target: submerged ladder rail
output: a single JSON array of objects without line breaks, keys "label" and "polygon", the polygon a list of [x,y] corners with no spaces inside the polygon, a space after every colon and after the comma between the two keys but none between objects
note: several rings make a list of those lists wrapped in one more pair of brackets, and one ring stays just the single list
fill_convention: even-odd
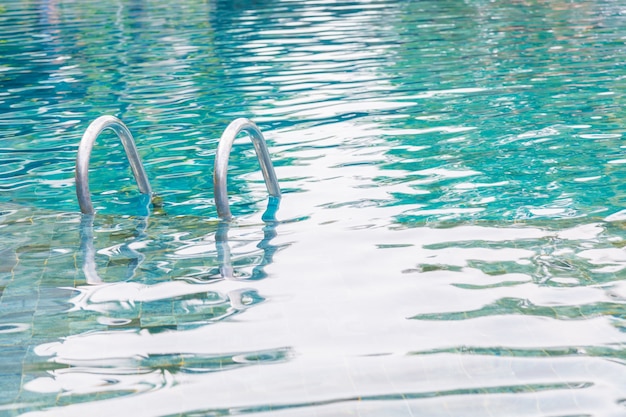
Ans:
[{"label": "submerged ladder rail", "polygon": [[240,132],[246,132],[250,137],[257,155],[268,193],[271,197],[280,198],[281,193],[278,182],[265,140],[261,132],[255,123],[245,118],[238,118],[230,123],[221,136],[216,153],[214,169],[214,186],[215,202],[219,218],[223,220],[231,220],[233,216],[230,209],[227,191],[227,179],[228,161],[232,148],[235,139]]},{"label": "submerged ladder rail", "polygon": [[147,195],[152,196],[152,190],[139,156],[131,133],[124,123],[114,116],[107,115],[99,117],[92,122],[82,136],[76,159],[76,166],[75,175],[77,196],[81,212],[85,214],[95,214],[89,188],[89,164],[92,150],[96,139],[104,130],[109,129],[116,133],[122,143],[132,171],[140,192]]}]

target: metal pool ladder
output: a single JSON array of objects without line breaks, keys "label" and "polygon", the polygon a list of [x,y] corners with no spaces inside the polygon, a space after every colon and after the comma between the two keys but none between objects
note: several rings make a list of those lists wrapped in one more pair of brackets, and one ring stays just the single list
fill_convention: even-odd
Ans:
[{"label": "metal pool ladder", "polygon": [[[131,133],[122,121],[113,116],[105,115],[97,118],[90,124],[81,139],[77,155],[75,175],[77,196],[80,207],[82,213],[91,215],[95,213],[92,202],[89,187],[89,163],[91,154],[96,138],[106,129],[113,130],[121,140],[140,192],[153,198],[152,190],[139,156]],[[257,155],[268,193],[271,197],[280,198],[281,194],[277,179],[265,140],[259,128],[251,121],[245,118],[238,118],[230,123],[221,136],[215,157],[214,172],[214,189],[215,199],[218,215],[221,219],[229,221],[233,218],[229,205],[227,190],[227,177],[228,161],[234,140],[241,131],[249,134]]]}]

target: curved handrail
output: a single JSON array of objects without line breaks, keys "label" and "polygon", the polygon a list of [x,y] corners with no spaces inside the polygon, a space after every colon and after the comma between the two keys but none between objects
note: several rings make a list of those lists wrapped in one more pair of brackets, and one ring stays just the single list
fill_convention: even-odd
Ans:
[{"label": "curved handrail", "polygon": [[228,161],[234,140],[239,133],[243,131],[249,134],[257,155],[267,189],[270,196],[280,198],[281,194],[277,179],[270,157],[265,140],[261,132],[255,123],[245,118],[238,118],[230,123],[221,136],[216,153],[215,159],[214,176],[214,185],[215,203],[217,208],[218,216],[224,220],[232,220],[232,214],[230,210],[227,192],[227,177]]},{"label": "curved handrail", "polygon": [[122,142],[132,171],[138,186],[140,193],[152,196],[151,187],[137,151],[132,135],[126,126],[117,117],[107,115],[99,117],[90,124],[81,139],[77,155],[75,175],[77,196],[82,214],[94,214],[94,210],[89,189],[89,179],[88,175],[91,152],[96,139],[104,129],[110,129],[114,131]]}]

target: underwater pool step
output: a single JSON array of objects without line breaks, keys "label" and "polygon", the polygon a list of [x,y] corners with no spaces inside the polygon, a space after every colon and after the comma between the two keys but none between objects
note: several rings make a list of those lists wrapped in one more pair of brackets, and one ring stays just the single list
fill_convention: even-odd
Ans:
[{"label": "underwater pool step", "polygon": [[[97,137],[106,129],[112,130],[121,140],[132,171],[140,192],[153,198],[153,192],[137,150],[133,137],[130,131],[122,121],[114,116],[106,115],[97,118],[90,124],[81,139],[77,155],[75,175],[77,196],[81,212],[92,216],[95,212],[91,198],[89,186],[89,164],[92,150]],[[227,192],[227,176],[228,162],[234,141],[239,133],[244,132],[249,135],[255,150],[269,195],[275,198],[280,198],[281,194],[276,175],[265,140],[259,128],[251,120],[244,118],[238,118],[231,122],[224,131],[220,139],[216,153],[214,168],[214,186],[215,202],[219,218],[230,221],[233,217],[230,209]]]}]

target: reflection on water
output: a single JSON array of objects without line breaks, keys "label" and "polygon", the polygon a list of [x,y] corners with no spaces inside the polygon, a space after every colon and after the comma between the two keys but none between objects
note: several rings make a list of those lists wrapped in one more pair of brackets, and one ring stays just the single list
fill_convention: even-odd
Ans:
[{"label": "reflection on water", "polygon": [[[234,317],[265,300],[252,283],[266,276],[264,268],[280,248],[272,243],[278,223],[274,218],[278,201],[271,201],[264,215],[265,224],[248,223],[242,218],[236,223],[211,223],[200,218],[186,218],[174,223],[179,227],[174,233],[156,236],[171,227],[171,218],[117,218],[118,223],[112,224],[112,217],[74,214],[42,214],[17,207],[5,213],[2,220],[3,236],[18,234],[25,243],[17,245],[9,239],[3,239],[4,252],[17,258],[3,276],[2,303],[4,310],[0,339],[10,356],[11,366],[2,370],[7,379],[2,401],[23,398],[27,409],[40,401],[27,393],[52,394],[64,393],[80,403],[86,399],[85,395],[100,395],[150,391],[172,385],[176,373],[200,374],[234,369],[243,366],[284,361],[292,355],[287,347],[258,350],[247,349],[225,353],[210,349],[204,353],[195,346],[176,343],[159,353],[150,348],[144,353],[136,352],[127,357],[117,355],[109,344],[119,336],[136,336],[149,339],[160,334],[178,335]],[[74,340],[90,340],[91,337],[107,339],[105,344],[95,343],[96,350],[84,345],[84,356],[65,355],[56,351],[57,345],[64,346]],[[80,242],[80,248],[58,248],[27,243],[38,240],[42,232],[52,241]],[[42,375],[19,382],[26,375]],[[198,230],[199,225],[205,225],[205,231]]]},{"label": "reflection on water", "polygon": [[[543,416],[622,415],[626,406],[624,360],[625,246],[623,126],[624,6],[612,0],[572,2],[398,1],[193,1],[72,2],[56,0],[33,2],[8,1],[0,9],[0,193],[0,415],[218,415]],[[118,140],[103,133],[92,157],[92,190],[97,216],[90,218],[79,215],[72,178],[78,141],[90,121],[103,113],[121,117],[133,133],[153,189],[163,198],[163,209],[147,217],[135,216],[141,203]],[[251,117],[265,133],[284,195],[279,212],[268,197],[252,148],[235,146],[229,162],[229,188],[235,223],[218,222],[214,206],[211,171],[219,133],[234,117]]]},{"label": "reflection on water", "polygon": [[[278,224],[281,233],[271,234],[273,245],[280,245],[285,236],[298,241],[277,252],[270,244],[275,260],[265,265],[271,272],[268,279],[254,281],[213,277],[202,281],[175,274],[155,276],[147,265],[161,263],[161,271],[181,265],[185,271],[215,259],[217,239],[215,233],[186,240],[179,235],[174,245],[166,235],[137,250],[147,255],[131,280],[78,286],[58,294],[46,294],[46,299],[71,308],[45,309],[54,320],[46,322],[34,312],[33,325],[45,324],[63,335],[32,334],[33,347],[23,399],[36,392],[40,399],[49,394],[73,406],[49,410],[45,415],[97,415],[134,409],[138,400],[155,405],[146,415],[171,415],[179,413],[226,414],[288,411],[297,415],[330,415],[358,410],[368,413],[427,413],[438,415],[470,409],[470,415],[484,415],[495,410],[508,410],[511,402],[517,404],[513,416],[548,410],[577,412],[597,410],[619,412],[621,406],[610,401],[621,396],[622,370],[623,286],[619,280],[595,271],[597,267],[620,262],[609,242],[620,236],[612,224],[603,222],[552,229],[544,225],[460,225],[443,228],[421,227],[398,230],[338,229],[329,223],[319,225],[330,238],[321,246],[308,239],[307,222]],[[48,289],[57,268],[37,284],[40,290]],[[237,243],[231,247],[230,258],[246,254]],[[234,229],[234,243],[249,236],[247,231]],[[356,237],[350,251],[340,252],[348,236]],[[123,257],[123,252],[97,251],[100,256]],[[315,268],[297,268],[308,256]],[[358,275],[340,269],[344,262],[349,262]],[[37,217],[40,227],[59,223],[58,215],[53,223]],[[162,228],[157,218],[144,232]],[[63,331],[58,323],[65,317],[69,318]],[[107,237],[111,232],[99,231],[95,237]],[[128,228],[129,242],[137,236]],[[76,215],[74,233],[80,227]],[[167,251],[149,248],[167,246]]]}]

